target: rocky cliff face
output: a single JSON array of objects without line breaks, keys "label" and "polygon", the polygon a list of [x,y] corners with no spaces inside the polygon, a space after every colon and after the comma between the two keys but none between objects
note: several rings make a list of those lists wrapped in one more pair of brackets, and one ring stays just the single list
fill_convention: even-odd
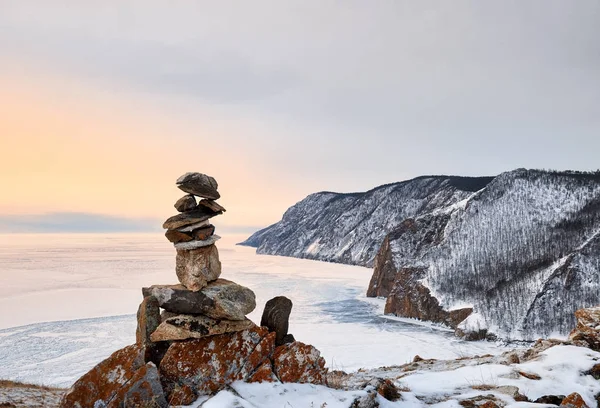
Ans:
[{"label": "rocky cliff face", "polygon": [[474,338],[490,332],[505,338],[530,339],[557,334],[565,335],[574,324],[573,313],[579,308],[600,304],[600,173],[552,172],[520,169],[492,178],[422,177],[413,180],[382,186],[365,193],[350,194],[320,193],[311,195],[288,210],[280,222],[254,234],[244,244],[257,247],[257,253],[291,256],[375,267],[367,294],[387,298],[386,313],[445,323]]},{"label": "rocky cliff face", "polygon": [[[380,248],[368,296],[387,296],[386,312],[409,317],[415,317],[447,323],[469,333],[489,331],[506,338],[529,340],[554,334],[566,334],[574,324],[573,314],[576,309],[600,304],[600,175],[518,170],[500,175],[480,191],[461,203],[403,222],[386,237],[386,243]],[[463,313],[471,307],[474,312],[459,325],[444,313]],[[438,302],[438,306],[425,301],[429,296]]]},{"label": "rocky cliff face", "polygon": [[489,183],[493,179],[489,177],[474,178],[464,177],[430,176],[382,186],[364,193],[342,194],[327,192],[312,194],[286,211],[281,221],[254,234],[241,244],[258,248],[256,253],[288,256],[367,266],[371,266],[385,236],[404,220],[432,212],[466,199]]}]

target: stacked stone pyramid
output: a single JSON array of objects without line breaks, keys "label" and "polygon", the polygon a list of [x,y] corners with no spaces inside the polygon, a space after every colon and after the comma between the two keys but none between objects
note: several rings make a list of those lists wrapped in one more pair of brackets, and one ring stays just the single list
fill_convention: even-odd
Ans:
[{"label": "stacked stone pyramid", "polygon": [[160,324],[150,335],[151,342],[182,340],[244,330],[254,326],[245,316],[256,308],[255,296],[252,290],[227,280],[219,278],[221,274],[221,265],[217,248],[215,242],[221,237],[214,235],[215,227],[208,222],[213,217],[221,214],[226,210],[215,201],[220,195],[217,190],[218,184],[214,178],[200,173],[186,173],[177,180],[177,186],[188,194],[178,199],[174,206],[180,213],[171,217],[164,222],[163,227],[167,230],[165,235],[169,241],[173,242],[177,252],[176,261],[176,274],[180,284],[174,285],[156,285],[143,289],[143,297],[156,299],[160,308],[164,309]]}]

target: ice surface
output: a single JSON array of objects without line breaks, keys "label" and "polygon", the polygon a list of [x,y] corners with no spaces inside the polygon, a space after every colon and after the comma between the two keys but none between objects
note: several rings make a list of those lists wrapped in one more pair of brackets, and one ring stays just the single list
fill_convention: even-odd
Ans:
[{"label": "ice surface", "polygon": [[[116,350],[135,341],[135,313],[142,298],[141,287],[156,284],[178,283],[174,272],[175,248],[160,234],[129,234],[125,235],[0,235],[0,277],[4,286],[0,298],[0,378],[67,387],[83,373]],[[253,248],[232,245],[241,237],[225,236],[218,245],[223,268],[223,277],[249,287],[256,293],[258,307],[249,317],[259,323],[264,303],[274,296],[287,295],[294,303],[290,321],[290,331],[298,340],[315,345],[326,359],[329,367],[348,371],[409,362],[417,354],[425,358],[452,358],[477,354],[496,354],[506,350],[494,343],[460,341],[449,331],[426,323],[416,324],[406,319],[393,319],[383,316],[383,301],[363,296],[373,271],[367,268],[299,259],[255,254]]]}]

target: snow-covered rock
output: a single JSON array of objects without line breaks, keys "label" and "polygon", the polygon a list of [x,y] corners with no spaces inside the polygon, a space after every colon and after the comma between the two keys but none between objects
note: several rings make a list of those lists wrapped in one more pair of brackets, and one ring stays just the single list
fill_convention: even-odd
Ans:
[{"label": "snow-covered rock", "polygon": [[241,244],[256,247],[259,254],[266,254],[297,257],[365,266],[371,266],[385,236],[389,232],[407,218],[419,216],[460,202],[485,186],[491,181],[491,177],[472,178],[468,177],[426,176],[407,181],[380,186],[367,192],[345,194],[322,192],[310,195],[286,211],[281,221],[254,234]]}]

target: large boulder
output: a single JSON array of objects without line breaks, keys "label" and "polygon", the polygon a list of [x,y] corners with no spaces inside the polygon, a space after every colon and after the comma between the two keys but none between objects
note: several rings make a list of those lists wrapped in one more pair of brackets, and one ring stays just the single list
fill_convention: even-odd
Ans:
[{"label": "large boulder", "polygon": [[325,360],[320,356],[320,352],[315,347],[299,342],[294,342],[277,347],[274,352],[272,359],[274,371],[279,380],[283,382],[298,383],[325,384],[326,380],[327,370],[325,367]]},{"label": "large boulder", "polygon": [[176,274],[181,284],[193,291],[197,291],[207,286],[208,282],[216,280],[221,275],[221,265],[217,248],[214,244],[200,248],[187,250],[188,249],[178,249],[176,259]]},{"label": "large boulder", "polygon": [[275,336],[265,328],[255,326],[247,330],[194,340],[173,343],[167,352],[160,365],[160,371],[168,393],[180,387],[186,386],[196,390],[199,395],[215,393],[234,381],[248,379],[260,368],[273,352]]},{"label": "large boulder", "polygon": [[152,296],[156,298],[159,306],[168,311],[179,314],[201,314],[214,319],[239,320],[244,320],[246,315],[252,312],[256,306],[255,296],[253,290],[224,279],[217,279],[199,291],[192,291],[181,285],[155,285],[149,288],[142,288],[143,296]]},{"label": "large boulder", "polygon": [[164,341],[170,341],[192,339],[196,339],[214,335],[245,330],[255,326],[250,320],[217,320],[201,315],[180,315],[165,319],[151,335],[151,340],[155,342]]},{"label": "large boulder", "polygon": [[[152,369],[152,365],[146,367],[145,358],[145,348],[140,344],[135,344],[117,351],[97,365],[75,382],[63,397],[60,404],[60,408],[87,408],[110,407],[121,407],[124,395],[136,395],[140,398],[147,397],[157,401],[162,401],[160,397],[163,390],[158,388],[156,368]],[[146,389],[146,393],[139,393],[140,388]],[[144,384],[149,384],[151,388],[147,388]],[[135,383],[141,387],[134,387]],[[157,405],[162,407],[167,405]]]},{"label": "large boulder", "polygon": [[216,181],[213,177],[200,173],[194,172],[190,172],[181,176],[176,182],[177,186],[183,191],[190,194],[201,197],[214,200],[219,199],[220,195],[217,190],[218,186]]},{"label": "large boulder", "polygon": [[284,296],[278,296],[266,302],[261,321],[261,326],[267,327],[271,331],[276,333],[276,345],[278,346],[284,344],[284,339],[288,333],[289,323],[289,318],[293,305],[291,300]]},{"label": "large boulder", "polygon": [[575,329],[570,334],[569,339],[577,344],[581,344],[594,350],[600,351],[600,306],[596,307],[580,309],[575,312],[575,315],[577,323]]}]

